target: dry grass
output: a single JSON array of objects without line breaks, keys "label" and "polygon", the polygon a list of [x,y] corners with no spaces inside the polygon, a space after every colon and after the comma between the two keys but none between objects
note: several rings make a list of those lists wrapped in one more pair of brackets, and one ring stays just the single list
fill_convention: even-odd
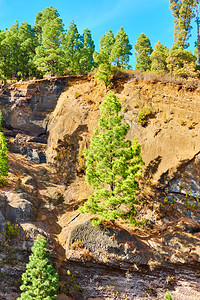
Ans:
[{"label": "dry grass", "polygon": [[197,78],[189,78],[187,79],[179,77],[176,77],[168,73],[157,74],[152,72],[142,72],[135,70],[123,70],[115,73],[114,77],[117,79],[118,78],[125,78],[129,80],[136,79],[144,80],[149,81],[153,81],[154,83],[158,82],[176,84],[174,85],[179,85],[191,90],[200,89],[200,80]]}]

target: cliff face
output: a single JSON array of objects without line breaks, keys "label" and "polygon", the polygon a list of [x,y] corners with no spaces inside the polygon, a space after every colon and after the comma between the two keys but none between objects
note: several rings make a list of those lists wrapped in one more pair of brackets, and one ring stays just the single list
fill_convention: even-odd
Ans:
[{"label": "cliff face", "polygon": [[[166,173],[170,174],[170,178],[165,175],[162,180],[173,178],[173,170],[190,161],[198,154],[200,142],[200,129],[199,118],[200,112],[199,89],[176,84],[151,81],[128,77],[117,79],[112,90],[123,104],[123,112],[124,120],[130,124],[130,130],[127,137],[131,139],[136,135],[142,147],[142,155],[146,165],[147,170],[153,167],[152,174],[153,179],[158,180]],[[57,147],[67,138],[73,140],[75,151],[81,151],[88,143],[94,127],[97,126],[99,115],[99,105],[107,93],[104,87],[97,84],[93,77],[73,77],[66,77],[62,78],[57,78],[18,83],[3,88],[1,92],[1,99],[0,108],[3,113],[5,126],[12,131],[12,134],[20,133],[38,137],[48,135],[48,141],[46,150],[47,162],[54,162],[58,151]],[[143,107],[148,107],[151,113],[146,127],[142,127],[136,120],[139,113],[143,111]]]},{"label": "cliff face", "polygon": [[[199,90],[173,84],[135,79],[129,79],[128,81],[119,81],[113,91],[123,104],[123,112],[124,120],[130,124],[130,130],[127,137],[132,140],[135,135],[137,137],[142,147],[142,155],[146,165],[147,170],[153,171],[151,175],[153,179],[158,180],[167,172],[171,174],[172,170],[191,160],[198,154],[200,147],[200,128],[199,119],[200,113]],[[99,104],[103,99],[107,92],[92,79],[85,82],[80,81],[74,84],[63,92],[57,103],[55,110],[51,113],[48,128],[49,135],[47,153],[48,161],[52,162],[56,155],[56,146],[60,140],[67,136],[71,136],[75,135],[79,137],[78,147],[81,152],[88,142],[94,128],[97,124],[99,116]],[[143,111],[143,107],[148,107],[151,113],[147,126],[143,127],[136,122],[139,113]]]},{"label": "cliff face", "polygon": [[18,82],[9,86],[4,86],[1,91],[1,99],[0,108],[3,113],[4,117],[4,121],[6,126],[12,129],[17,130],[34,135],[39,135],[45,133],[48,122],[48,116],[50,112],[54,110],[59,96],[64,89],[66,84],[65,78],[60,79],[45,80],[38,80],[27,82]]},{"label": "cliff face", "polygon": [[[73,77],[55,78],[19,83],[3,87],[0,93],[0,108],[3,113],[3,120],[9,148],[10,172],[7,185],[1,191],[0,221],[2,229],[6,226],[6,220],[17,223],[29,233],[30,239],[23,239],[23,250],[30,250],[31,240],[39,231],[47,236],[57,256],[57,263],[61,278],[65,278],[65,259],[95,263],[99,262],[118,267],[140,269],[137,265],[142,265],[151,270],[157,267],[168,267],[168,262],[175,264],[181,263],[193,265],[200,262],[200,220],[199,216],[200,208],[198,200],[199,195],[200,111],[200,88],[137,78],[133,74],[115,78],[112,90],[123,104],[122,114],[125,122],[130,123],[129,139],[137,137],[142,148],[142,156],[145,163],[144,175],[150,187],[146,186],[148,202],[139,210],[139,217],[149,219],[149,228],[136,234],[134,228],[119,222],[113,227],[109,223],[98,229],[90,226],[90,215],[80,215],[77,211],[78,206],[84,202],[93,191],[85,182],[84,176],[83,149],[87,147],[94,128],[98,124],[99,106],[108,91],[92,77]],[[152,287],[150,282],[145,288],[154,289],[160,296],[168,287],[168,282],[160,283],[164,290],[158,291],[160,286]],[[148,111],[147,121],[144,127],[137,121],[140,112]],[[105,291],[101,295],[93,282],[93,290],[88,296],[109,296],[109,291]],[[141,284],[141,290],[128,290],[126,296],[143,295]],[[174,295],[178,291],[184,298],[184,290],[177,287],[185,284],[178,279]],[[194,288],[182,274],[190,292]],[[165,194],[155,192],[155,186],[165,190]],[[192,299],[197,299],[200,294],[198,287]],[[85,289],[91,281],[88,276],[88,282],[83,282]],[[156,276],[164,276],[165,271],[161,270]],[[0,290],[2,298],[7,294]],[[195,271],[188,271],[192,277]],[[19,293],[17,286],[13,293]],[[198,283],[200,274],[195,278]],[[168,200],[163,200],[167,194]],[[122,290],[119,299],[124,294]],[[18,268],[25,269],[24,265]],[[166,271],[168,275],[172,271]]]}]

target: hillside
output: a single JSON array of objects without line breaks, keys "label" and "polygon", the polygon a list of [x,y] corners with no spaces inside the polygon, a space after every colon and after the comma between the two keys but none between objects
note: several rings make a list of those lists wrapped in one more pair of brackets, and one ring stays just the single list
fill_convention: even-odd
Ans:
[{"label": "hillside", "polygon": [[[76,299],[92,299],[96,298],[115,299],[161,299],[168,288],[174,299],[200,299],[200,273],[199,269],[200,257],[200,219],[199,186],[200,170],[199,166],[200,150],[200,85],[199,81],[169,81],[157,77],[143,76],[139,73],[127,71],[114,76],[111,89],[123,105],[123,120],[131,125],[127,138],[137,137],[142,149],[142,155],[145,165],[140,197],[142,205],[138,206],[138,220],[147,220],[144,228],[127,224],[119,220],[114,225],[108,222],[99,227],[93,227],[90,223],[91,215],[81,215],[77,209],[86,200],[93,190],[85,183],[83,151],[89,144],[91,135],[100,115],[99,106],[108,92],[105,87],[97,82],[93,75],[56,77],[13,83],[2,86],[0,93],[0,109],[3,114],[3,125],[9,148],[9,161],[10,167],[7,186],[0,188],[0,224],[1,232],[6,226],[6,221],[19,224],[20,231],[17,236],[9,237],[8,241],[1,235],[2,242],[0,253],[1,280],[5,284],[0,287],[0,299],[15,299],[19,292],[20,275],[25,269],[25,265],[33,238],[39,231],[48,237],[51,255],[61,279],[60,294],[64,293]],[[75,277],[74,281],[66,277],[68,268]],[[75,280],[86,290],[84,296],[76,285]],[[142,125],[141,112],[146,116]],[[7,255],[12,247],[12,256]],[[22,227],[27,235],[22,234]]]}]

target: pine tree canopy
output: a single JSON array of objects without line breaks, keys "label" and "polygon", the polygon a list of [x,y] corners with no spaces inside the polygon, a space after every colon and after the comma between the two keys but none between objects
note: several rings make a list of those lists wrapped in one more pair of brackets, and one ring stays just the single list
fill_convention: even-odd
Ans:
[{"label": "pine tree canopy", "polygon": [[170,0],[170,9],[172,10],[172,14],[174,18],[174,41],[179,44],[178,45],[178,46],[182,46],[185,50],[189,45],[187,42],[190,36],[190,32],[192,28],[191,24],[191,20],[194,16],[194,0]]},{"label": "pine tree canopy", "polygon": [[163,45],[158,41],[159,42],[155,44],[155,47],[153,51],[150,56],[151,62],[151,71],[153,71],[157,73],[167,72],[168,71],[167,66],[166,60],[169,53],[169,49],[165,46]]},{"label": "pine tree canopy", "polygon": [[132,55],[131,51],[132,47],[129,43],[128,35],[125,33],[123,27],[121,27],[115,37],[115,41],[110,55],[110,62],[117,65],[117,67],[125,69],[125,68],[129,68],[128,61],[129,63],[129,56]]},{"label": "pine tree canopy", "polygon": [[58,298],[55,294],[57,290],[58,286],[58,275],[51,264],[49,264],[49,257],[46,252],[47,242],[43,236],[38,235],[31,250],[33,251],[29,258],[29,262],[26,267],[26,272],[22,274],[22,284],[19,288],[22,290],[21,297],[17,300],[52,300]]},{"label": "pine tree canopy", "polygon": [[85,151],[86,159],[86,179],[88,184],[91,184],[95,192],[84,205],[81,209],[81,212],[91,212],[91,214],[98,215],[99,220],[105,219],[113,221],[119,217],[124,218],[130,213],[135,213],[134,204],[139,202],[135,198],[138,188],[136,178],[141,175],[141,169],[144,164],[140,155],[140,146],[135,138],[132,143],[131,141],[125,139],[130,125],[122,123],[122,116],[119,114],[121,110],[121,103],[111,91],[100,106],[101,116],[99,120],[99,128],[94,130],[94,134],[91,139],[90,149]]},{"label": "pine tree canopy", "polygon": [[150,56],[153,50],[152,49],[150,39],[143,33],[142,33],[137,40],[136,44],[134,45],[135,51],[136,65],[136,69],[144,72],[147,71],[149,71],[151,68],[151,63]]}]

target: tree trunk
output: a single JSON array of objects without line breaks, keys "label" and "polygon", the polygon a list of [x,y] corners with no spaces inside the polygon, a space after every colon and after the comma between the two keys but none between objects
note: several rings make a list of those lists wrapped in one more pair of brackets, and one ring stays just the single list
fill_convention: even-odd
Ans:
[{"label": "tree trunk", "polygon": [[200,27],[199,20],[199,6],[198,8],[199,3],[197,3],[196,6],[196,15],[197,31],[197,41],[198,57],[198,65],[200,65],[200,32],[199,32],[200,30],[199,25]]}]

